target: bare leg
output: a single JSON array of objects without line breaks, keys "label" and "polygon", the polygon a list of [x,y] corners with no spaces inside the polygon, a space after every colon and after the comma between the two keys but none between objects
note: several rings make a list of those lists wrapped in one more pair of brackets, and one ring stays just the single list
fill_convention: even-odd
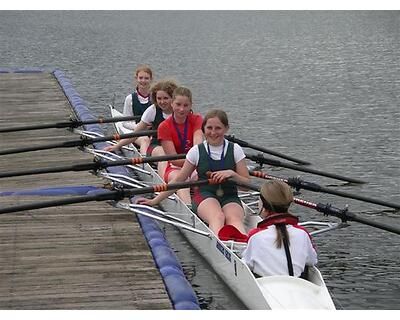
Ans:
[{"label": "bare leg", "polygon": [[148,147],[150,144],[150,138],[146,136],[141,137],[137,138],[135,142],[140,146],[140,152],[142,155],[146,155],[146,150],[147,152]]},{"label": "bare leg", "polygon": [[[166,161],[158,162],[157,167],[158,174],[160,177],[164,177],[165,170],[167,166],[167,162]],[[158,146],[153,149],[152,156],[162,156],[166,154],[161,146]]]},{"label": "bare leg", "polygon": [[207,222],[211,230],[217,235],[220,229],[224,226],[225,222],[225,217],[220,205],[218,201],[214,198],[208,198],[203,200],[198,207],[197,212],[198,216],[204,221]]},{"label": "bare leg", "polygon": [[[190,188],[186,188],[184,189],[180,189],[176,191],[176,192],[179,197],[185,204],[189,204],[190,205],[191,203]],[[171,172],[170,172],[168,176],[168,182],[169,182],[175,178],[178,175],[179,171],[180,170],[175,170]]]},{"label": "bare leg", "polygon": [[224,205],[222,209],[224,213],[225,219],[225,224],[229,224],[234,226],[240,231],[245,234],[247,233],[243,224],[244,212],[243,208],[237,203],[233,202]]}]

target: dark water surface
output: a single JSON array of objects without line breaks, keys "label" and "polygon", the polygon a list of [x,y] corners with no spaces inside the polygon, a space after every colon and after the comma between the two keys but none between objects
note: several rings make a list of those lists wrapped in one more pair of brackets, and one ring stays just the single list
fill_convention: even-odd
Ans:
[{"label": "dark water surface", "polygon": [[[171,77],[193,90],[195,110],[203,114],[211,107],[223,107],[230,116],[231,132],[241,139],[314,163],[312,168],[366,180],[368,185],[346,185],[331,179],[284,169],[267,169],[273,174],[285,177],[300,175],[306,180],[369,197],[400,203],[400,108],[399,103],[400,81],[400,11],[334,11],[324,12],[232,11],[228,12],[210,11],[118,12],[0,11],[0,68],[40,67],[50,70],[57,68],[63,71],[95,114],[108,114],[107,105],[116,93],[116,103],[121,110],[125,96],[130,92],[134,68],[141,63],[148,63],[154,70],[156,79]],[[357,223],[351,223],[350,227],[316,237],[319,254],[319,267],[339,309],[400,309],[399,236]],[[242,305],[174,229],[165,227],[204,309],[242,309]],[[374,221],[382,221],[400,227],[400,214],[384,207],[329,195],[304,192],[304,198],[315,202],[330,203],[339,208],[348,204],[350,210]],[[327,220],[320,213],[296,206],[294,212],[301,215],[303,220]]]}]

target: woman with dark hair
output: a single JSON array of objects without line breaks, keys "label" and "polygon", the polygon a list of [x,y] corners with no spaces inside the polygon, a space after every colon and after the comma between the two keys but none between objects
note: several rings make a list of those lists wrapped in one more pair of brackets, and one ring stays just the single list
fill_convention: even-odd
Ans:
[{"label": "woman with dark hair", "polygon": [[272,180],[264,183],[261,188],[260,193],[260,215],[263,219],[255,229],[250,230],[248,244],[246,249],[243,253],[243,260],[256,275],[261,276],[284,275],[288,275],[299,277],[303,272],[307,265],[315,265],[317,262],[317,254],[312,242],[310,234],[302,227],[298,225],[298,218],[288,212],[289,207],[294,198],[290,187],[284,182],[277,180]]},{"label": "woman with dark hair", "polygon": [[[245,155],[242,149],[238,144],[227,141],[224,137],[229,128],[228,119],[226,113],[222,110],[210,110],[205,116],[202,124],[202,128],[205,137],[204,141],[192,147],[188,152],[182,168],[171,182],[182,182],[189,178],[196,169],[200,180],[211,178],[217,183],[214,185],[207,185],[194,188],[194,194],[191,200],[193,211],[203,220],[207,223],[212,231],[217,235],[219,230],[226,224],[230,224],[237,228],[240,232],[245,233],[245,229],[243,223],[244,211],[237,192],[237,187],[226,182],[227,178],[242,182],[248,183],[250,179],[247,167],[245,161]],[[148,199],[142,198],[138,200],[138,203],[154,206],[174,192],[172,191],[161,192],[155,199]]]}]

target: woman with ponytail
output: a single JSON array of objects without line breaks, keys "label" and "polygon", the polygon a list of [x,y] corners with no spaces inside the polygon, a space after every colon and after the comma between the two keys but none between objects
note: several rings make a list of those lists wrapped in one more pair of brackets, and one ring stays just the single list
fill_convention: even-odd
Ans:
[{"label": "woman with ponytail", "polygon": [[263,219],[255,229],[250,230],[249,235],[248,245],[246,249],[243,253],[243,259],[256,276],[288,275],[299,277],[303,272],[307,265],[315,265],[317,262],[317,253],[312,243],[310,234],[305,229],[298,225],[298,218],[288,212],[289,207],[294,198],[290,187],[284,182],[277,180],[270,180],[263,184],[260,191],[260,215]]}]

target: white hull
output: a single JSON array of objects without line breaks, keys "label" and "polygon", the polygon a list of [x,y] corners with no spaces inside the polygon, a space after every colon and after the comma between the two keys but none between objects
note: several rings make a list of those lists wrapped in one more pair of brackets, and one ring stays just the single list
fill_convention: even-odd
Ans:
[{"label": "white hull", "polygon": [[[231,242],[223,242],[181,201],[176,196],[176,200],[167,199],[162,202],[162,206],[168,213],[188,222],[193,227],[209,234],[209,236],[200,235],[194,232],[182,229],[181,231],[194,248],[205,258],[215,271],[247,307],[252,310],[263,309],[336,309],[318,268],[313,267],[309,268],[309,281],[299,278],[284,276],[265,277],[256,279],[250,270],[234,252],[236,250],[240,255],[246,244],[235,244]],[[144,163],[144,170],[151,172],[151,176],[138,172],[139,177],[144,181],[150,183],[165,183],[149,165]],[[245,211],[245,225],[248,230],[254,227],[261,220],[257,215],[251,215],[252,211],[247,205],[243,204]],[[116,123],[115,126],[118,133],[127,133],[131,131],[122,126],[122,123]],[[121,116],[123,115],[112,107],[111,112],[113,117]],[[126,154],[130,157],[138,156],[137,151],[136,154]]]}]

